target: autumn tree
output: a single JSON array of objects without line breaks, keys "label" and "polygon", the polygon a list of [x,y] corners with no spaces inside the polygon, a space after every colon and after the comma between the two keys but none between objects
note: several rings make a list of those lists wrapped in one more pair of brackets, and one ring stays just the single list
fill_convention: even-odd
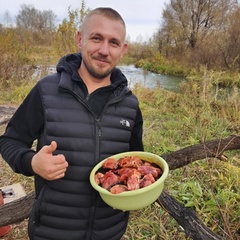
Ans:
[{"label": "autumn tree", "polygon": [[4,22],[4,26],[9,27],[11,27],[13,25],[13,21],[12,17],[9,12],[10,11],[5,11],[4,14],[3,18]]},{"label": "autumn tree", "polygon": [[[192,65],[201,64],[207,65],[207,66],[223,64],[223,58],[227,60],[226,56],[230,55],[226,51],[226,41],[221,43],[221,40],[225,40],[233,23],[232,19],[236,19],[233,15],[237,8],[237,4],[235,0],[171,0],[170,3],[165,5],[162,18],[162,23],[156,35],[156,40],[158,43],[159,52],[169,58],[173,57],[178,59],[180,61],[184,61]],[[220,45],[224,51],[220,51]]]},{"label": "autumn tree", "polygon": [[77,50],[75,42],[77,32],[79,29],[82,23],[85,16],[90,10],[87,8],[84,0],[82,0],[81,7],[80,9],[76,9],[74,10],[70,9],[70,6],[68,9],[68,19],[64,18],[61,24],[59,24],[59,25],[55,35],[54,44],[54,46],[56,50],[59,55],[60,56],[71,53],[76,52]]},{"label": "autumn tree", "polygon": [[239,6],[228,19],[228,28],[223,33],[219,39],[217,43],[219,52],[220,52],[221,56],[221,65],[227,67],[231,69],[239,69],[240,67],[240,27],[239,29],[240,23],[240,8]]},{"label": "autumn tree", "polygon": [[56,20],[57,16],[54,14],[52,10],[45,10],[41,11],[36,9],[34,6],[30,5],[23,4],[22,6],[21,4],[21,9],[16,17],[16,26],[20,29],[22,34],[25,35],[29,35],[33,38],[32,40],[36,42],[49,43],[54,32],[56,27]]}]

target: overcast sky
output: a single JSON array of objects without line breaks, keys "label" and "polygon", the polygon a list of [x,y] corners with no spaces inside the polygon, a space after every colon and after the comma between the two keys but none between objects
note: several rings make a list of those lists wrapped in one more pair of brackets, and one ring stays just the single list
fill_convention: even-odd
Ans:
[{"label": "overcast sky", "polygon": [[[125,21],[127,26],[127,33],[131,40],[134,41],[141,35],[144,41],[153,35],[156,31],[159,26],[161,19],[162,11],[164,7],[164,3],[168,3],[170,0],[85,0],[86,7],[92,9],[99,7],[105,6],[114,8],[116,10],[121,14]],[[80,0],[70,0],[66,1],[56,0],[0,0],[0,22],[3,23],[3,17],[5,12],[8,11],[13,19],[17,15],[20,9],[21,4],[33,5],[36,9],[41,10],[52,10],[57,16],[60,23],[63,18],[68,17],[67,13],[69,5],[72,10],[79,9],[82,1]]]}]

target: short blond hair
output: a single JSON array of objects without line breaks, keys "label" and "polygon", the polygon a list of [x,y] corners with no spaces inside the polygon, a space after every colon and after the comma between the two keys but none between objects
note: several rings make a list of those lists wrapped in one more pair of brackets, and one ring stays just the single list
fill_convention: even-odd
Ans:
[{"label": "short blond hair", "polygon": [[121,22],[124,28],[125,33],[124,34],[125,38],[126,36],[126,26],[124,21],[121,15],[115,10],[109,7],[100,7],[93,10],[85,16],[85,17],[81,26],[80,27],[80,31],[83,31],[86,24],[89,18],[94,15],[101,15],[106,17],[112,20]]}]

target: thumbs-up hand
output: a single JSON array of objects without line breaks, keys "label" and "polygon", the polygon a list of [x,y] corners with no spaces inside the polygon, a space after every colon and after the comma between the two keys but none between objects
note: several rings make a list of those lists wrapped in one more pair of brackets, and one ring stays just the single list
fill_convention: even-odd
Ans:
[{"label": "thumbs-up hand", "polygon": [[53,140],[50,145],[43,146],[41,150],[33,156],[32,161],[32,168],[34,172],[42,177],[47,180],[54,180],[59,179],[65,176],[65,173],[68,166],[68,162],[66,161],[65,156],[61,154],[55,155],[53,155],[53,153],[56,149],[57,147],[57,143]]}]

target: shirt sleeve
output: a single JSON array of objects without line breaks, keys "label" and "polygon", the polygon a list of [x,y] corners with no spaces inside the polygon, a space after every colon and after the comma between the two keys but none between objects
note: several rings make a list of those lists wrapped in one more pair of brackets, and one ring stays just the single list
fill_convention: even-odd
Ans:
[{"label": "shirt sleeve", "polygon": [[132,134],[130,141],[130,151],[142,151],[144,150],[142,138],[143,130],[143,120],[141,111],[138,107],[135,124],[133,129]]},{"label": "shirt sleeve", "polygon": [[36,85],[30,92],[23,102],[16,111],[11,119],[8,124],[5,132],[0,138],[0,152],[3,158],[10,166],[16,173],[20,173],[27,176],[31,176],[34,175],[31,165],[31,161],[36,151],[32,147],[33,143],[39,136],[44,126],[44,121],[43,110],[41,102],[41,98],[39,92],[38,85]]}]

